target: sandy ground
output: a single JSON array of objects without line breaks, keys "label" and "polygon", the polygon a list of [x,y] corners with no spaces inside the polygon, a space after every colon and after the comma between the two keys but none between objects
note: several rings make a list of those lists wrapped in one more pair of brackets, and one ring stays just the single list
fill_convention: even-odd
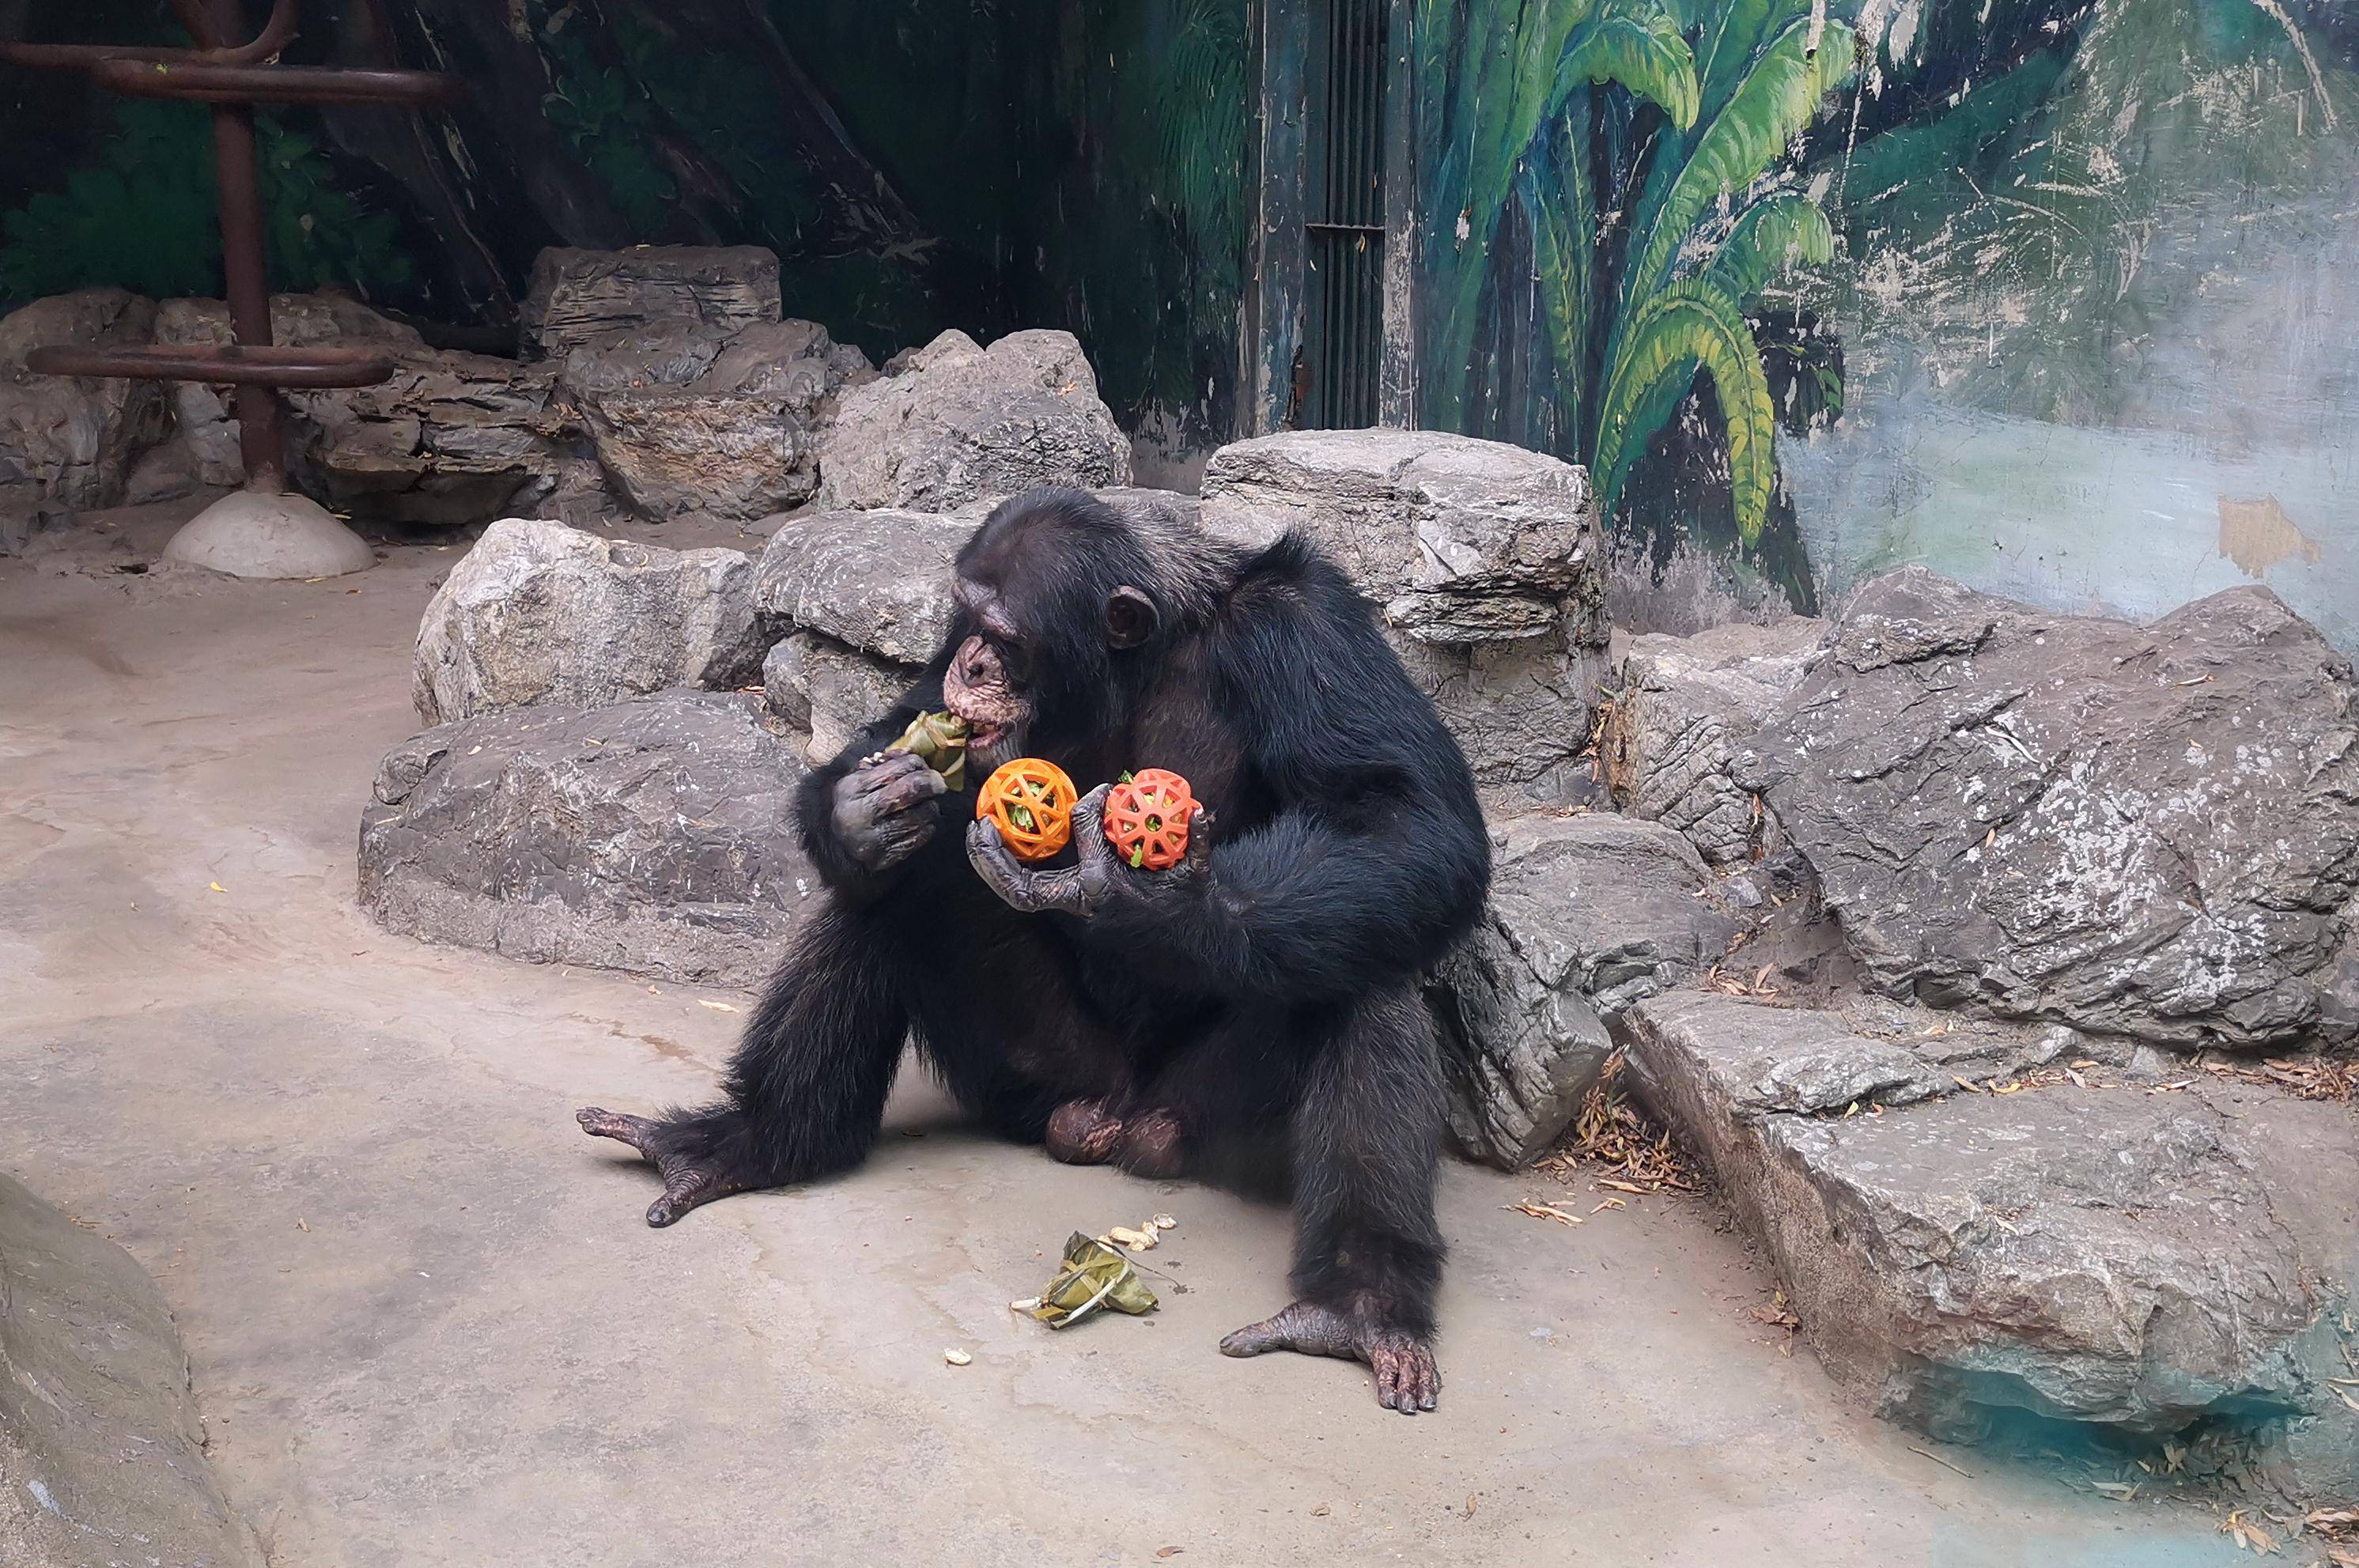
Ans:
[{"label": "sandy ground", "polygon": [[[196,1388],[225,1486],[281,1564],[1133,1563],[1369,1563],[2190,1568],[2237,1559],[2207,1516],[2165,1505],[2120,1505],[1914,1438],[1843,1409],[1814,1361],[1747,1316],[1770,1284],[1707,1206],[1645,1199],[1573,1229],[1506,1211],[1563,1186],[1453,1167],[1446,1175],[1443,1408],[1414,1421],[1380,1411],[1359,1368],[1302,1358],[1223,1359],[1219,1334],[1283,1303],[1285,1215],[1197,1189],[1073,1169],[970,1133],[916,1074],[906,1074],[875,1157],[855,1174],[805,1190],[729,1200],[659,1234],[639,1223],[651,1179],[572,1127],[577,1103],[636,1108],[706,1093],[747,999],[429,947],[374,931],[353,903],[356,818],[379,754],[411,729],[407,648],[448,551],[398,546],[369,574],[307,585],[114,572],[107,550],[0,565],[0,1165],[127,1247],[156,1274],[187,1332]],[[1171,1211],[1161,1312],[1051,1334],[1006,1308],[1038,1288],[1063,1238]],[[115,518],[120,559],[136,559],[169,517]]]}]

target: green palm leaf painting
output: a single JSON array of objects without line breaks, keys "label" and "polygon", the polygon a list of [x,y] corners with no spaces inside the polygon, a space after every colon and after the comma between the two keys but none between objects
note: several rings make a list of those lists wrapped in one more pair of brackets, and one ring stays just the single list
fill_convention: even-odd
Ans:
[{"label": "green palm leaf painting", "polygon": [[[1419,85],[1439,153],[1429,177],[1427,264],[1434,286],[1422,352],[1427,423],[1527,436],[1589,463],[1609,510],[1650,439],[1670,422],[1702,375],[1709,376],[1724,434],[1738,534],[1749,544],[1761,535],[1773,494],[1775,411],[1748,312],[1782,273],[1832,259],[1834,235],[1816,201],[1783,174],[1796,142],[1854,66],[1853,29],[1802,0],[1420,0]],[[1541,424],[1506,430],[1483,362],[1502,299],[1528,300],[1547,365],[1534,376],[1551,410]]]}]

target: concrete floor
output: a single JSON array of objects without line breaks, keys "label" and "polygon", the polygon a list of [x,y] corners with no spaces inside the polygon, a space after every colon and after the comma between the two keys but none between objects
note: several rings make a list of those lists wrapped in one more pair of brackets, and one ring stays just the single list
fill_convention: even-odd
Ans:
[{"label": "concrete floor", "polygon": [[[374,931],[353,904],[355,821],[380,752],[411,730],[407,652],[421,606],[455,554],[406,546],[364,576],[302,585],[112,572],[106,550],[0,566],[0,1165],[133,1251],[157,1276],[185,1328],[213,1457],[279,1564],[1063,1563],[1335,1562],[2188,1568],[2237,1559],[2207,1515],[2169,1505],[2116,1504],[1928,1443],[1843,1409],[1813,1361],[1747,1316],[1769,1283],[1706,1206],[1644,1199],[1572,1229],[1506,1210],[1562,1185],[1451,1168],[1442,1210],[1451,1244],[1440,1412],[1409,1421],[1379,1410],[1361,1368],[1300,1358],[1223,1359],[1219,1334],[1283,1303],[1285,1215],[1200,1190],[1074,1169],[973,1136],[911,1074],[864,1169],[814,1189],[733,1199],[658,1234],[639,1223],[650,1178],[574,1129],[575,1104],[635,1108],[706,1094],[746,999],[428,947]],[[1006,1308],[1038,1289],[1068,1232],[1134,1222],[1160,1208],[1182,1222],[1151,1260],[1174,1279],[1158,1314],[1052,1334]],[[160,537],[153,517],[118,526],[128,554]]]}]

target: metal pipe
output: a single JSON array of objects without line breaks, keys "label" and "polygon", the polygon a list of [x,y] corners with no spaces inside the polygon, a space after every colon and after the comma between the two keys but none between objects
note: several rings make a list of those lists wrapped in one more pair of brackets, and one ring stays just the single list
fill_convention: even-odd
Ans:
[{"label": "metal pipe", "polygon": [[[257,145],[252,103],[216,103],[212,112],[226,297],[237,344],[266,349],[274,343]],[[234,396],[248,488],[263,494],[282,493],[287,480],[279,400],[267,387],[241,383]],[[210,16],[201,15],[207,0],[174,0],[175,8],[195,31],[200,21],[209,19],[214,37],[201,40],[216,46],[239,27],[240,0],[210,0]],[[169,72],[174,67],[152,66],[129,68],[143,72]],[[94,75],[119,68],[103,65]]]},{"label": "metal pipe", "polygon": [[32,349],[26,357],[27,368],[37,374],[80,377],[183,380],[215,385],[251,385],[313,389],[346,388],[377,384],[391,376],[398,363],[391,354],[377,348],[174,344],[109,348],[53,345]]},{"label": "metal pipe", "polygon": [[87,65],[94,82],[125,95],[221,103],[343,105],[419,108],[449,104],[462,96],[463,89],[451,77],[431,72],[213,62],[185,57],[173,60],[102,59]]}]

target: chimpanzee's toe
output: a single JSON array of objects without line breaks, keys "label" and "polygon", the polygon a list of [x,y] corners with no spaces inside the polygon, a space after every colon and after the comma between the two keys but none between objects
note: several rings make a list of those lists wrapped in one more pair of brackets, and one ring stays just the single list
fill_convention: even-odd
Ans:
[{"label": "chimpanzee's toe", "polygon": [[1124,1132],[1124,1121],[1111,1113],[1103,1100],[1072,1099],[1058,1106],[1048,1121],[1044,1140],[1047,1152],[1060,1162],[1087,1165],[1101,1164],[1113,1158]]},{"label": "chimpanzee's toe", "polygon": [[1380,1327],[1365,1317],[1305,1300],[1295,1302],[1273,1317],[1234,1331],[1221,1342],[1221,1352],[1231,1356],[1253,1356],[1275,1350],[1354,1359],[1370,1366],[1375,1376],[1378,1403],[1407,1415],[1435,1409],[1440,1387],[1439,1368],[1428,1341],[1405,1329]]},{"label": "chimpanzee's toe", "polygon": [[1160,1180],[1177,1179],[1185,1173],[1184,1127],[1179,1118],[1169,1110],[1154,1109],[1128,1118],[1122,1126],[1114,1158],[1125,1171],[1144,1178]]}]

